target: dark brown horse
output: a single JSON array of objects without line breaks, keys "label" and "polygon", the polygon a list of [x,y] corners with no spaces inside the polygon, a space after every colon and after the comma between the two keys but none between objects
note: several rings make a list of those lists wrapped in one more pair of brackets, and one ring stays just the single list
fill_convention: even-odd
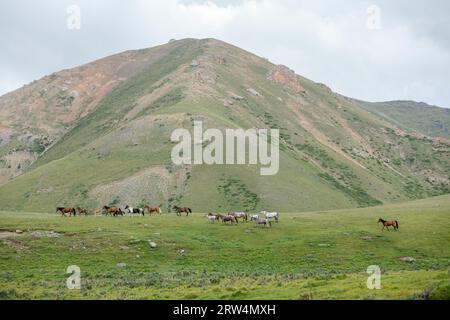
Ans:
[{"label": "dark brown horse", "polygon": [[152,212],[153,213],[162,215],[162,211],[160,207],[154,207],[147,204],[144,207],[144,212],[146,208],[151,216]]},{"label": "dark brown horse", "polygon": [[77,211],[79,215],[84,214],[86,217],[88,214],[87,210],[79,207],[77,207],[76,210]]},{"label": "dark brown horse", "polygon": [[395,229],[393,230],[398,230],[399,226],[399,225],[397,220],[386,220],[388,221],[381,219],[383,218],[379,218],[378,223],[380,223],[380,221],[383,225],[382,231],[383,231],[385,227],[389,232],[389,226],[391,226]]},{"label": "dark brown horse", "polygon": [[104,206],[103,209],[106,210],[107,214],[109,214],[111,216],[115,216],[119,215],[123,216],[123,213],[121,209],[116,207],[112,207]]},{"label": "dark brown horse", "polygon": [[56,209],[56,213],[61,212],[62,216],[65,216],[67,212],[68,213],[70,217],[73,213],[74,216],[76,216],[76,212],[75,208],[63,207],[57,207]]},{"label": "dark brown horse", "polygon": [[227,216],[222,216],[220,217],[223,223],[225,223],[230,222],[230,224],[237,223],[238,223],[238,218],[232,215],[225,215]]},{"label": "dark brown horse", "polygon": [[176,212],[178,216],[181,216],[181,213],[184,212],[186,213],[186,216],[188,216],[190,212],[191,214],[192,212],[191,208],[185,207],[179,207],[175,205],[174,204],[173,208]]}]

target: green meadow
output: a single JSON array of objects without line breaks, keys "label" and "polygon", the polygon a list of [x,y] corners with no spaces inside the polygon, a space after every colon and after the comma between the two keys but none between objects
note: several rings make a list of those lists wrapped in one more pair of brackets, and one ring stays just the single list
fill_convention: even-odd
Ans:
[{"label": "green meadow", "polygon": [[[160,216],[118,217],[92,216],[62,217],[54,213],[0,212],[0,298],[7,299],[421,299],[424,292],[429,292],[429,299],[450,299],[450,195],[422,200],[361,209],[298,213],[280,213],[280,223],[273,223],[272,228],[259,227],[250,222],[231,225],[208,222],[204,213],[195,212],[188,217],[165,212]],[[67,267],[73,265],[81,268],[81,290],[70,290],[66,288]],[[381,289],[369,290],[365,284],[369,275],[366,271],[369,265],[378,265],[381,270]],[[379,217],[399,220],[399,231],[381,231],[381,224],[376,224]],[[157,246],[152,248],[148,242],[154,242]]]}]

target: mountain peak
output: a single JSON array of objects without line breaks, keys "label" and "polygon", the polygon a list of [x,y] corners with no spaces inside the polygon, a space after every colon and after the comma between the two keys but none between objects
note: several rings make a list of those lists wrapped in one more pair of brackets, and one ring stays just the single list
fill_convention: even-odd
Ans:
[{"label": "mountain peak", "polygon": [[[111,203],[137,203],[145,201],[163,206],[166,210],[181,199],[201,211],[217,209],[254,211],[271,208],[275,202],[278,210],[318,210],[372,205],[448,192],[450,183],[446,169],[450,166],[446,141],[429,138],[431,133],[448,133],[448,124],[438,119],[421,117],[422,127],[413,127],[414,115],[421,114],[422,106],[417,106],[407,119],[385,111],[376,113],[371,107],[397,109],[404,104],[370,104],[335,94],[327,87],[302,77],[286,66],[272,64],[267,60],[218,39],[188,39],[174,41],[147,49],[122,52],[79,67],[54,73],[0,98],[0,186],[0,204],[6,209],[14,209],[16,204],[34,211],[47,210],[70,200],[92,208]],[[280,130],[280,172],[267,180],[256,175],[254,166],[176,166],[171,162],[171,132],[178,128],[192,129],[193,120],[201,120],[205,128],[275,128]],[[415,130],[431,130],[420,136],[405,134]],[[427,114],[438,114],[439,110],[433,110]],[[439,160],[428,162],[430,156]]]}]

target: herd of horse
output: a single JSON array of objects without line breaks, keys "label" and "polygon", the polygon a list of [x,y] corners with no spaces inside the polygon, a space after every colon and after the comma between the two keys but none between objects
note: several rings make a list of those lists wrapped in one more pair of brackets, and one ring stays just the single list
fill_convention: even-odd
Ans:
[{"label": "herd of horse", "polygon": [[[100,215],[102,214],[112,216],[123,216],[124,214],[133,215],[140,215],[144,216],[146,211],[150,214],[162,214],[162,209],[159,207],[146,204],[142,207],[131,207],[127,204],[123,209],[119,207],[111,206],[103,206],[103,208],[98,208],[91,210],[86,209],[78,207],[56,207],[56,213],[61,213],[62,216],[66,216],[66,214],[70,216],[83,215]],[[182,214],[182,213],[186,213],[186,217],[192,212],[192,208],[184,207],[172,206],[178,216]]]},{"label": "herd of horse", "polygon": [[239,223],[239,219],[242,219],[242,222],[254,221],[256,225],[261,225],[267,227],[271,227],[271,223],[270,219],[274,219],[277,223],[279,220],[279,212],[272,212],[262,211],[261,213],[265,216],[262,218],[258,215],[255,214],[251,215],[245,212],[231,212],[227,214],[213,213],[208,213],[206,216],[208,220],[212,223],[217,222],[215,221],[220,221],[225,224],[227,223],[231,224],[235,224]]},{"label": "herd of horse", "polygon": [[[220,221],[224,224],[238,224],[240,219],[244,222],[253,221],[257,225],[268,227],[272,227],[271,219],[274,219],[275,222],[279,222],[279,212],[274,212],[262,211],[263,218],[256,214],[249,214],[245,212],[231,212],[227,214],[213,213],[208,213],[206,216],[208,220],[212,223]],[[102,206],[104,208],[98,208],[91,211],[91,214],[96,215],[104,214],[111,216],[123,216],[125,213],[131,216],[136,214],[144,216],[146,211],[150,214],[157,214],[161,215],[162,211],[160,207],[155,207],[147,204],[142,207],[131,207],[126,205],[123,210],[119,207]],[[90,214],[88,210],[80,207],[56,207],[56,213],[60,212],[62,216],[66,216],[67,213],[69,216],[84,215]],[[397,220],[386,220],[379,218],[378,223],[383,224],[382,231],[386,228],[389,232],[389,227],[393,227],[395,231],[399,229],[399,225]],[[188,207],[179,207],[175,205],[172,208],[179,217],[184,212],[187,216],[192,213],[192,209]]]},{"label": "herd of horse", "polygon": [[56,213],[61,213],[62,216],[66,216],[67,213],[69,216],[84,215],[100,215],[102,214],[112,216],[123,216],[124,214],[135,215],[135,214],[144,216],[146,211],[150,214],[162,214],[161,208],[152,206],[146,204],[143,208],[135,207],[131,207],[128,205],[125,206],[123,210],[119,207],[109,206],[103,206],[103,208],[97,208],[92,210],[88,210],[83,208],[77,207],[56,207]]}]

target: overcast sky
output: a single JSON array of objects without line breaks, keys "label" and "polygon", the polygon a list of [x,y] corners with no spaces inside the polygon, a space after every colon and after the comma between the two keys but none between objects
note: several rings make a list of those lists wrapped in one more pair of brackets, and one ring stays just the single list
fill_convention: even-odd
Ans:
[{"label": "overcast sky", "polygon": [[[125,50],[150,47],[167,42],[171,38],[218,38],[270,59],[274,63],[287,65],[303,76],[328,85],[335,91],[351,97],[372,101],[394,100],[399,99],[421,101],[450,108],[450,0],[411,1],[395,0],[360,1],[352,0],[308,1],[296,0],[219,0],[215,1],[173,0],[58,0],[0,0],[0,95],[53,72],[86,63],[105,56]],[[80,10],[80,29],[68,28],[68,24],[76,28],[76,13],[68,13],[68,8],[75,4]]]}]

